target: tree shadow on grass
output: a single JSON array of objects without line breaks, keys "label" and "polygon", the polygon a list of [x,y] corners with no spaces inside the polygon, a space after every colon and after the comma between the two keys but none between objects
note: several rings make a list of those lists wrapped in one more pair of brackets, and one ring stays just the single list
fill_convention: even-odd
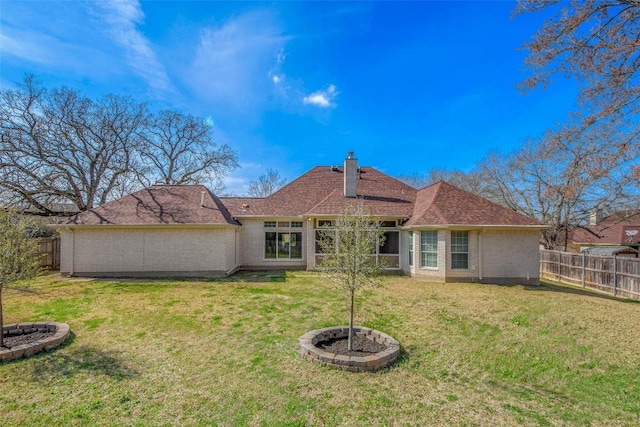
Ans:
[{"label": "tree shadow on grass", "polygon": [[229,277],[217,279],[213,279],[210,281],[235,282],[286,282],[287,278],[287,272],[284,270],[270,270],[266,271],[242,271],[235,273]]},{"label": "tree shadow on grass", "polygon": [[70,346],[75,341],[75,336],[72,332],[62,346],[57,349],[47,352],[38,355],[33,374],[35,380],[39,382],[47,382],[56,377],[70,377],[80,373],[87,373],[93,375],[102,375],[117,380],[122,380],[138,376],[139,372],[127,365],[125,359],[115,351],[104,351],[95,347],[85,346],[77,347],[65,352],[60,350]]},{"label": "tree shadow on grass", "polygon": [[573,286],[553,283],[545,281],[541,281],[539,286],[525,286],[525,290],[529,291],[548,292],[555,292],[562,293],[585,296],[595,298],[603,299],[625,303],[631,303],[640,304],[640,301],[621,297],[617,297],[603,293],[587,289],[579,288]]}]

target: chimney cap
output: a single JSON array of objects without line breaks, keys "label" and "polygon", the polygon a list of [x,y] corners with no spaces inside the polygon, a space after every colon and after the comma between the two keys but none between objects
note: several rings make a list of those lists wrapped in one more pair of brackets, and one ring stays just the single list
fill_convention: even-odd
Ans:
[{"label": "chimney cap", "polygon": [[353,151],[349,151],[347,154],[347,159],[353,159],[354,157],[354,153]]}]

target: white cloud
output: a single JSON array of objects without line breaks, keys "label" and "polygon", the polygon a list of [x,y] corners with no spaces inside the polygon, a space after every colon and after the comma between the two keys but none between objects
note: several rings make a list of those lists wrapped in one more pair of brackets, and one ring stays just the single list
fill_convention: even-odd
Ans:
[{"label": "white cloud", "polygon": [[310,104],[322,108],[327,108],[335,106],[333,102],[338,94],[336,86],[331,84],[324,90],[320,90],[312,93],[308,95],[303,98],[303,104]]},{"label": "white cloud", "polygon": [[3,2],[0,17],[0,55],[17,59],[17,63],[26,63],[22,67],[36,73],[43,69],[48,73],[64,70],[65,74],[75,73],[96,78],[105,77],[114,71],[109,66],[114,61],[102,48],[101,41],[96,37],[94,27],[86,24],[90,21],[85,9],[78,3],[66,2],[61,3],[51,2]]},{"label": "white cloud", "polygon": [[286,53],[285,55],[284,49],[279,49],[281,50],[277,53],[275,66],[270,70],[269,74],[271,77],[272,81],[276,86],[282,84],[285,78],[285,74],[281,70],[283,65],[286,58]]},{"label": "white cloud", "polygon": [[274,71],[274,61],[276,68],[286,39],[274,15],[267,11],[250,11],[217,27],[208,27],[201,30],[199,43],[187,78],[197,95],[211,101],[239,110],[255,109],[267,101],[270,89],[269,81],[264,77],[269,76],[272,84],[279,84],[285,75]]},{"label": "white cloud", "polygon": [[170,90],[170,81],[162,64],[158,61],[149,41],[142,32],[137,29],[137,25],[144,21],[144,15],[138,0],[117,0],[115,1],[103,1],[90,3],[91,9],[99,20],[107,24],[104,30],[114,42],[124,48],[128,63],[136,74],[144,79],[151,87],[163,91]]}]

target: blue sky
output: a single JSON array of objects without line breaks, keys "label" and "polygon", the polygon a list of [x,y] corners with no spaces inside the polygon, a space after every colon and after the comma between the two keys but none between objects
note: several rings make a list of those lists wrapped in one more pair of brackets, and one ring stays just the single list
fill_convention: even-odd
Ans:
[{"label": "blue sky", "polygon": [[272,167],[289,181],[317,165],[341,164],[347,151],[354,151],[361,165],[373,166],[392,176],[423,173],[433,168],[469,170],[492,150],[511,150],[564,120],[574,107],[575,86],[567,81],[558,81],[547,89],[521,94],[515,85],[527,75],[523,61],[527,53],[520,48],[544,22],[545,15],[511,16],[515,2],[273,2],[141,1],[97,2],[14,1],[0,0],[0,89],[10,89],[27,73],[33,73],[49,86],[65,85],[81,89],[92,98],[113,92],[150,103],[152,109],[171,108],[210,119],[217,142],[228,144],[237,151],[241,167],[226,179],[227,190],[238,195],[245,194],[247,184]]}]

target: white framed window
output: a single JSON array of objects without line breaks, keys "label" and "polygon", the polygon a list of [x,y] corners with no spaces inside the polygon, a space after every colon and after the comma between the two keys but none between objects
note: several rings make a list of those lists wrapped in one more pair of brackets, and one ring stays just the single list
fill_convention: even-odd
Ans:
[{"label": "white framed window", "polygon": [[320,228],[333,228],[335,224],[335,221],[333,220],[324,220],[320,219],[318,220],[317,221],[317,227]]},{"label": "white framed window", "polygon": [[302,246],[303,242],[302,237],[302,232],[265,232],[265,259],[302,259]]},{"label": "white framed window", "polygon": [[264,228],[273,229],[269,231],[265,231],[264,250],[264,258],[274,260],[302,259],[303,243],[303,235],[302,231],[294,231],[290,230],[303,228],[303,221],[263,221]]},{"label": "white framed window", "polygon": [[451,269],[468,269],[469,265],[469,231],[459,231],[451,231]]},{"label": "white framed window", "polygon": [[399,253],[399,231],[387,231],[384,233],[385,237],[383,244],[379,245],[378,252],[379,254],[383,254],[398,255]]},{"label": "white framed window", "polygon": [[426,231],[421,231],[421,242],[420,263],[420,267],[425,268],[438,268],[438,230],[428,230]]},{"label": "white framed window", "polygon": [[414,251],[413,246],[414,240],[413,231],[409,231],[408,234],[408,246],[409,266],[413,266],[413,259]]},{"label": "white framed window", "polygon": [[[376,262],[379,262],[384,257],[386,268],[390,268],[395,269],[399,268],[400,231],[389,231],[385,231],[385,238],[382,245],[378,244],[375,253],[371,254],[376,257]],[[317,220],[318,229],[315,230],[315,243],[316,263],[320,262],[323,253],[323,249],[319,242],[322,237],[331,239],[331,233],[335,233],[335,230],[331,228],[334,226],[334,222],[329,220]]]}]

